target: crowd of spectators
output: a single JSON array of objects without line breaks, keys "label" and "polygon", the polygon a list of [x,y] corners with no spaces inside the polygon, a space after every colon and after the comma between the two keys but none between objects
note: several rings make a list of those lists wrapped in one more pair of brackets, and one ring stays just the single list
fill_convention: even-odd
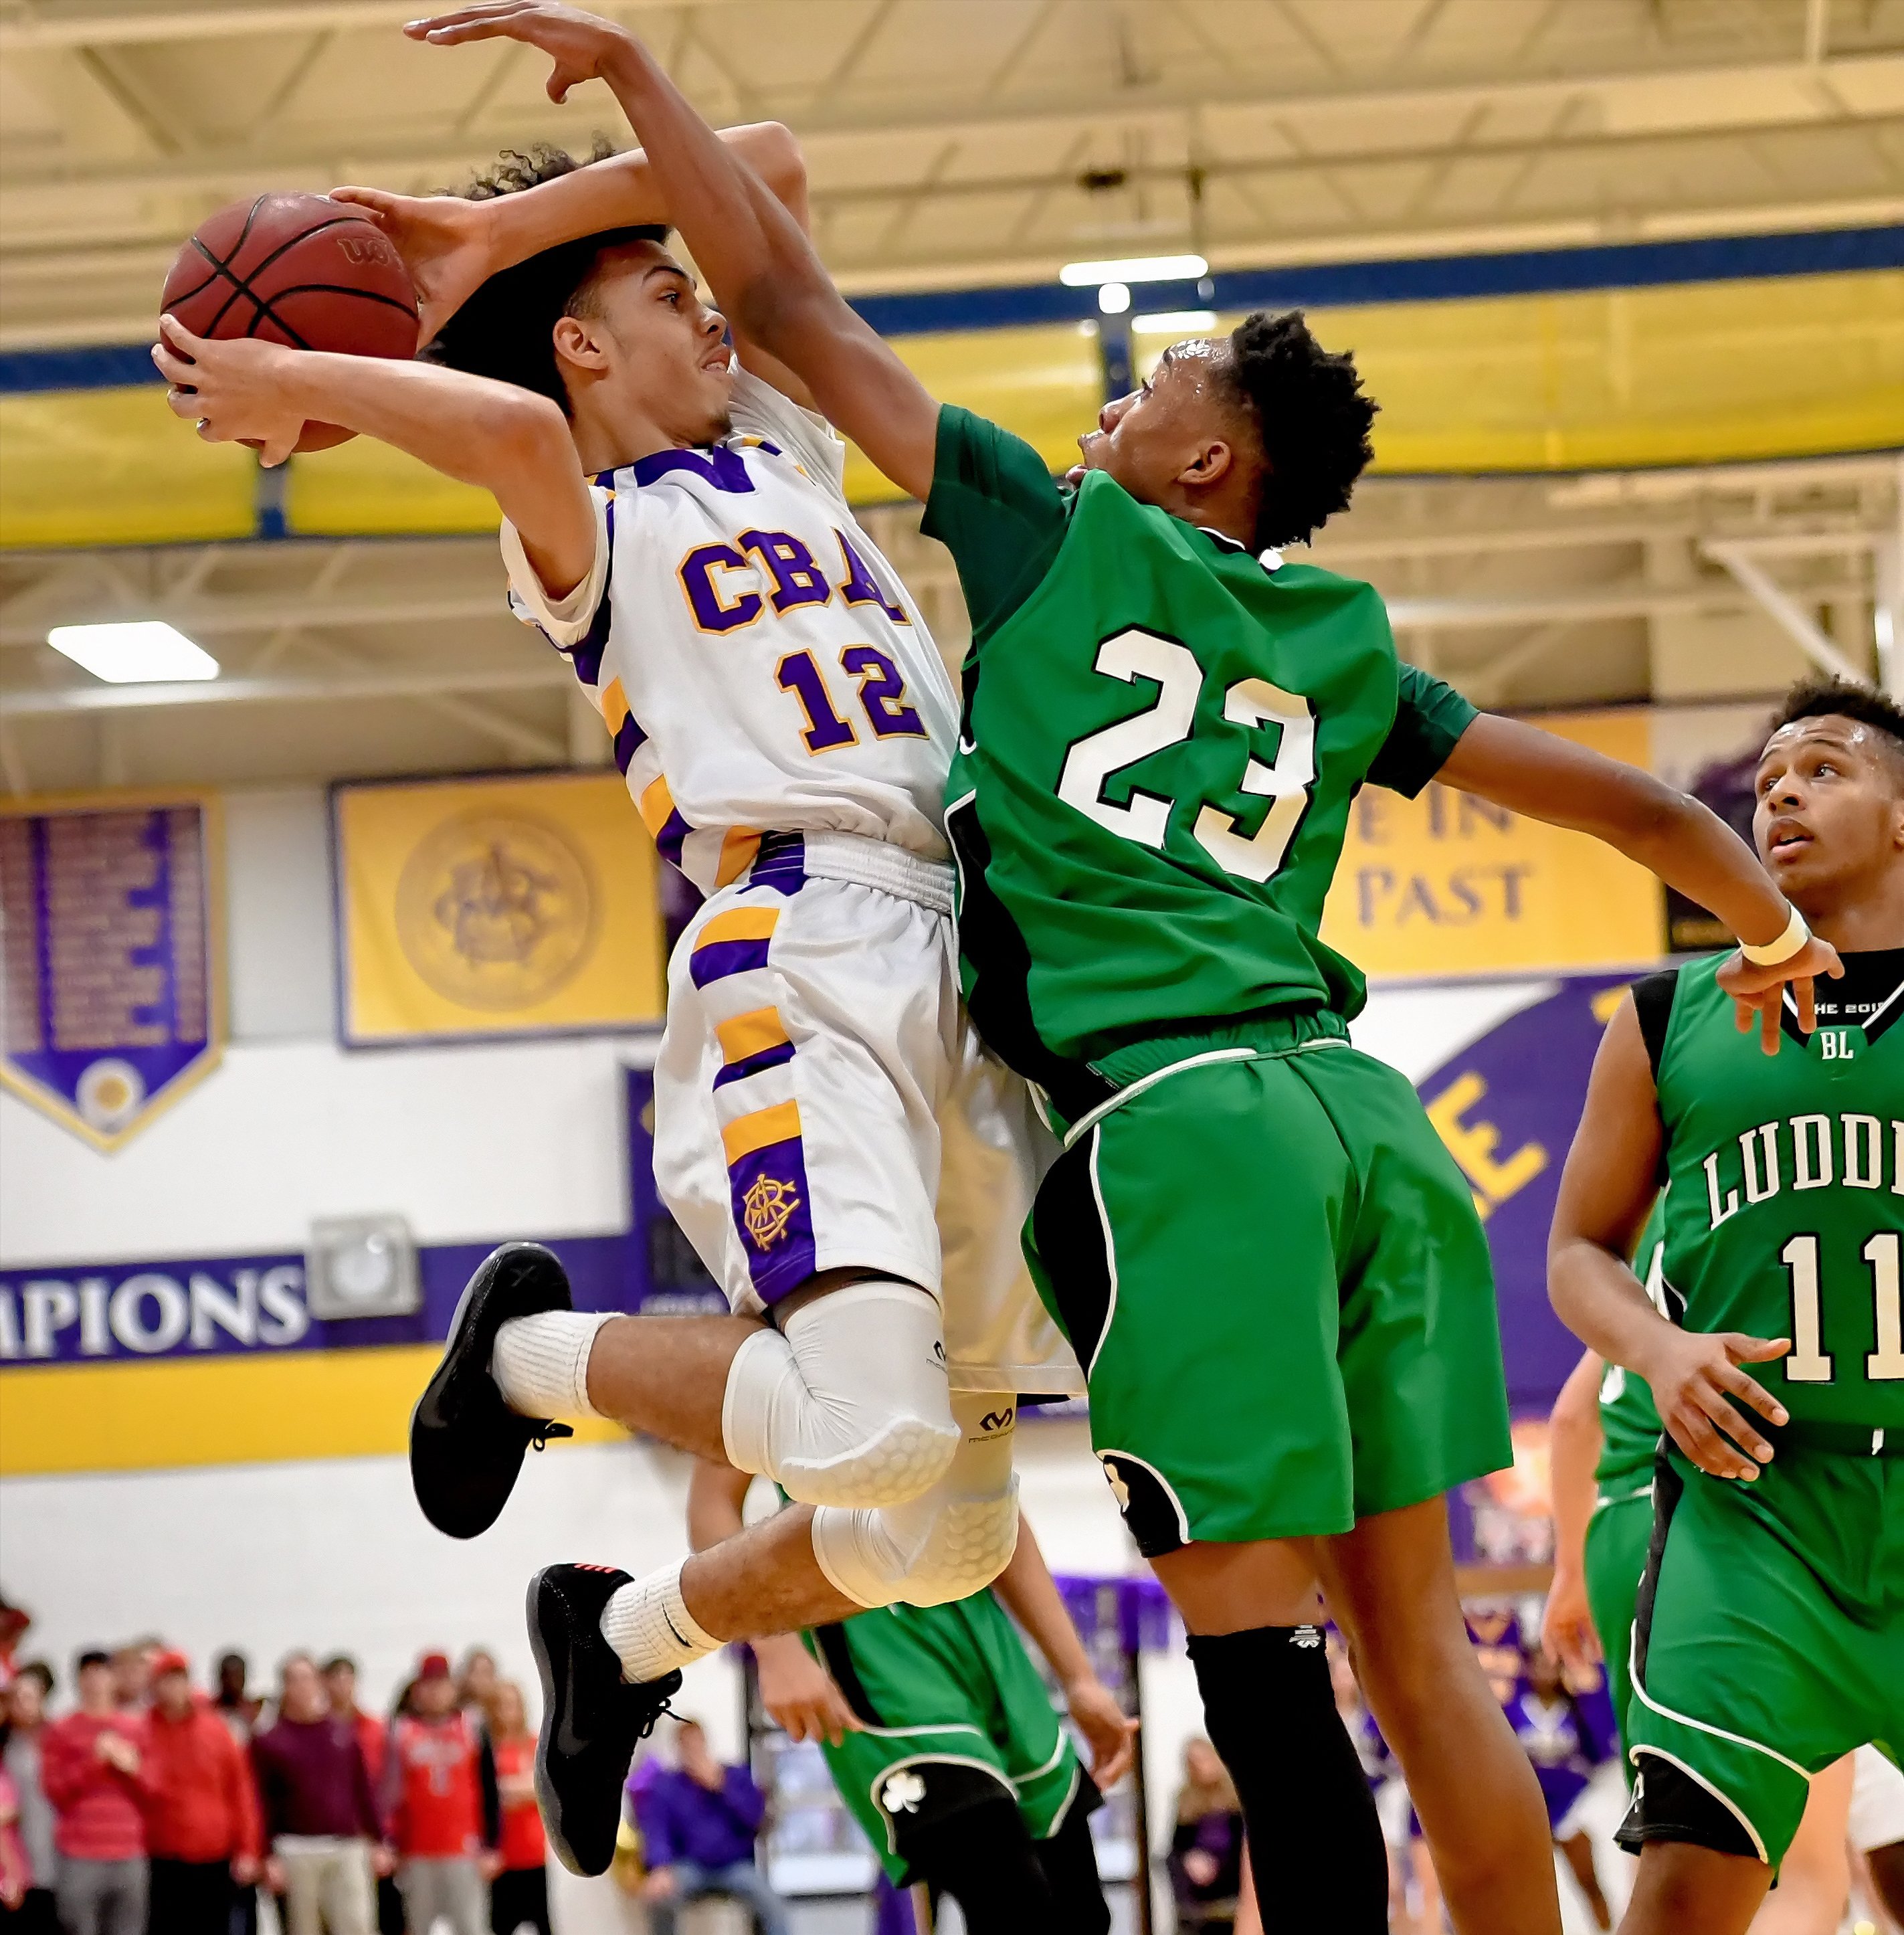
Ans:
[{"label": "crowd of spectators", "polygon": [[354,1661],[290,1654],[269,1701],[252,1693],[244,1656],[227,1653],[201,1691],[183,1654],[148,1639],[117,1649],[83,1650],[74,1662],[70,1701],[56,1715],[56,1674],[41,1660],[14,1665],[0,1647],[0,1935],[258,1935],[261,1893],[272,1900],[283,1935],[421,1935],[445,1921],[455,1935],[549,1935],[545,1844],[533,1791],[533,1744],[521,1688],[499,1679],[491,1655],[474,1650],[455,1674],[444,1653],[425,1655],[387,1719],[359,1707]]}]

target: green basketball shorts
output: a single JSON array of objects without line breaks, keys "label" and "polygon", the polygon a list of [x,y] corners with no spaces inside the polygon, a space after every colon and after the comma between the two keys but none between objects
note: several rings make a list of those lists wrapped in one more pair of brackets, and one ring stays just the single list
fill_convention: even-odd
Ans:
[{"label": "green basketball shorts", "polygon": [[1067,1130],[1066,1147],[1042,1183],[1025,1236],[1027,1257],[1041,1294],[1087,1369],[1093,1442],[1140,1550],[1154,1558],[1190,1541],[1236,1541],[1343,1532],[1360,1519],[1421,1502],[1510,1462],[1507,1408],[1489,1257],[1469,1191],[1402,1075],[1351,1047],[1333,1016],[1303,1014],[1211,1028],[1187,1040],[1149,1042],[1094,1064],[1122,1092]]},{"label": "green basketball shorts", "polygon": [[1712,1478],[1673,1450],[1658,1466],[1655,1532],[1636,1620],[1628,1736],[1638,1777],[1634,1808],[1622,1838],[1644,1837],[1648,1758],[1655,1755],[1679,1767],[1734,1816],[1762,1860],[1778,1865],[1804,1811],[1809,1777],[1862,1744],[1875,1743],[1895,1761],[1904,1755],[1904,1457],[1852,1455],[1788,1443],[1753,1484]]},{"label": "green basketball shorts", "polygon": [[1624,1771],[1628,1704],[1631,1697],[1630,1667],[1632,1631],[1640,1581],[1646,1568],[1653,1522],[1652,1488],[1648,1485],[1601,1499],[1589,1520],[1586,1535],[1585,1574],[1590,1610],[1603,1650],[1608,1691],[1619,1731]]},{"label": "green basketball shorts", "polygon": [[1075,1800],[1094,1808],[1099,1801],[1037,1670],[1002,1609],[988,1590],[949,1604],[923,1608],[897,1604],[802,1635],[806,1644],[831,1674],[864,1729],[822,1749],[842,1800],[861,1827],[895,1885],[910,1885],[913,1837],[964,1809],[1005,1797],[1015,1801],[1031,1838],[1042,1840],[1058,1831]]}]

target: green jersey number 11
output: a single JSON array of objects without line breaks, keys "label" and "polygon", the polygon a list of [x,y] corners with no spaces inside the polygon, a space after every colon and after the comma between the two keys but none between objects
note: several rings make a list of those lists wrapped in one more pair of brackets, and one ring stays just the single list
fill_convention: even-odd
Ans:
[{"label": "green jersey number 11", "polygon": [[[1136,788],[1125,805],[1106,798],[1105,786],[1115,773],[1192,737],[1204,674],[1193,653],[1177,641],[1136,627],[1118,633],[1100,644],[1094,662],[1097,672],[1128,683],[1141,678],[1157,684],[1158,698],[1151,707],[1076,740],[1067,750],[1057,790],[1060,799],[1119,836],[1162,851],[1175,801]],[[1239,783],[1242,792],[1268,798],[1273,802],[1254,835],[1240,834],[1236,818],[1205,801],[1191,829],[1196,842],[1227,874],[1260,884],[1279,868],[1305,812],[1315,778],[1315,721],[1309,701],[1251,676],[1234,683],[1224,694],[1223,716],[1249,729],[1275,724],[1282,730],[1273,764],[1248,756]]]},{"label": "green jersey number 11", "polygon": [[[1834,1359],[1824,1351],[1818,1236],[1800,1233],[1789,1239],[1779,1254],[1789,1273],[1792,1300],[1791,1350],[1784,1361],[1784,1375],[1793,1382],[1830,1383],[1834,1377]],[[1874,1234],[1860,1252],[1872,1272],[1876,1350],[1866,1355],[1866,1376],[1872,1381],[1904,1378],[1904,1289],[1900,1287],[1900,1253],[1904,1241],[1896,1231]]]}]

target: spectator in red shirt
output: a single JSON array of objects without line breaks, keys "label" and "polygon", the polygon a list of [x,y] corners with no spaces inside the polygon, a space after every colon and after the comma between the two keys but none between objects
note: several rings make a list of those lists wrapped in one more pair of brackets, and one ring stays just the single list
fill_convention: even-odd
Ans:
[{"label": "spectator in red shirt", "polygon": [[430,1930],[439,1916],[448,1920],[456,1935],[489,1935],[486,1883],[496,1869],[494,1849],[499,1834],[495,1764],[486,1735],[457,1707],[458,1691],[446,1656],[434,1653],[423,1659],[411,1695],[411,1713],[393,1723],[385,1782],[386,1810],[399,1861],[398,1874],[412,1930]]},{"label": "spectator in red shirt", "polygon": [[80,1654],[76,1665],[80,1709],[47,1726],[42,1740],[41,1784],[57,1817],[55,1839],[60,1862],[56,1891],[60,1921],[68,1935],[145,1935],[149,1881],[143,1810],[151,1795],[144,1760],[147,1722],[142,1714],[121,1710],[116,1704],[110,1657],[94,1649]]},{"label": "spectator in red shirt", "polygon": [[536,1738],[528,1726],[522,1689],[513,1682],[498,1682],[487,1704],[488,1730],[495,1764],[500,1810],[499,1869],[490,1885],[491,1935],[516,1935],[525,1924],[539,1935],[551,1935],[546,1864],[546,1839],[535,1792],[534,1767]]},{"label": "spectator in red shirt", "polygon": [[186,1656],[166,1650],[152,1662],[153,1707],[148,1717],[147,1770],[152,1792],[146,1810],[152,1928],[167,1935],[228,1935],[235,1888],[255,1885],[261,1866],[261,1828],[249,1762],[216,1709],[192,1689]]}]

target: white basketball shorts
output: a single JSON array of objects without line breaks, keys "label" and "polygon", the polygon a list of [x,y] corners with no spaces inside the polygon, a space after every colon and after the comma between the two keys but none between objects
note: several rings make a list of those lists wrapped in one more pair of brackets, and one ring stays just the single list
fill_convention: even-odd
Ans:
[{"label": "white basketball shorts", "polygon": [[738,1312],[758,1315],[819,1270],[855,1267],[919,1284],[941,1300],[952,1389],[1082,1393],[1076,1361],[1039,1302],[1022,1261],[1018,1236],[1048,1154],[1023,1083],[980,1051],[959,1004],[950,868],[855,835],[769,835],[749,874],[709,899],[683,934],[671,961],[667,1025],[655,1068],[655,1173],[661,1197]]}]

